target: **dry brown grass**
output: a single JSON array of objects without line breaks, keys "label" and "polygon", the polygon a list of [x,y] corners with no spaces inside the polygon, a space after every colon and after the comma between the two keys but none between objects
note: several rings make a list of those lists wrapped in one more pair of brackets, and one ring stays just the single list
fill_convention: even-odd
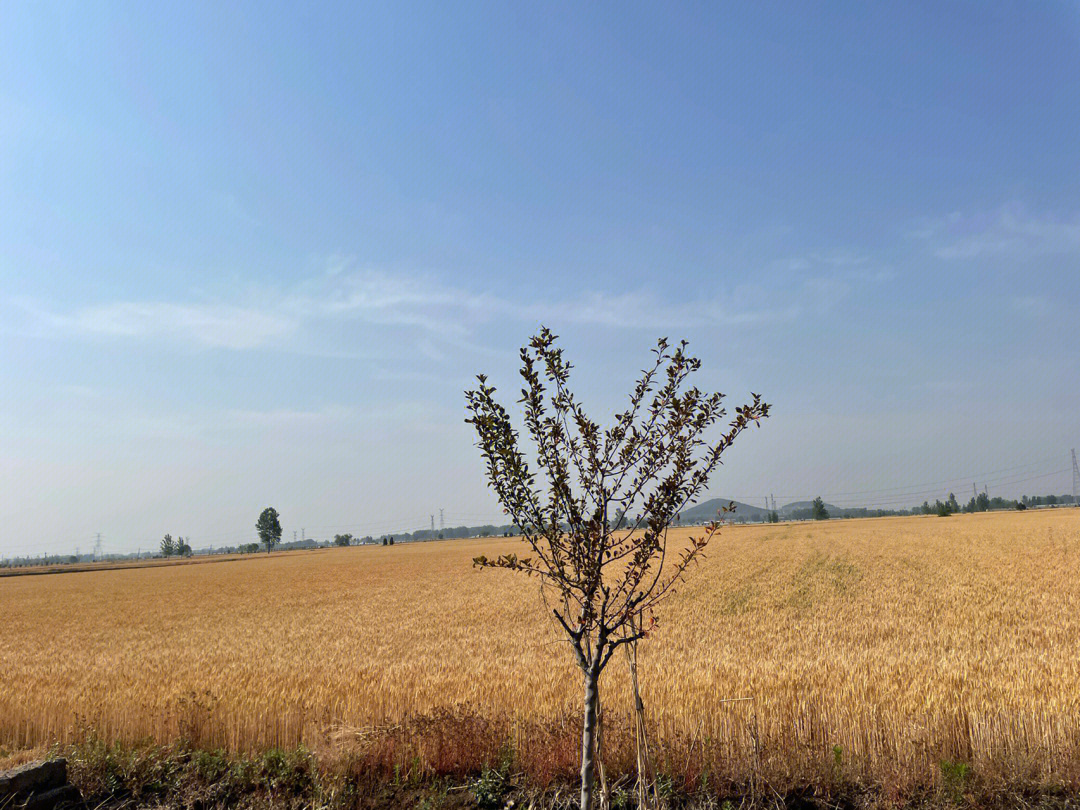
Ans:
[{"label": "dry brown grass", "polygon": [[[693,780],[707,768],[715,779],[747,784],[754,775],[778,786],[861,779],[899,789],[936,780],[942,760],[967,762],[985,779],[1080,785],[1080,510],[729,527],[661,617],[661,629],[640,647],[642,687],[665,771]],[[419,757],[425,768],[474,768],[510,737],[522,767],[542,776],[573,769],[581,688],[570,655],[542,610],[533,582],[513,575],[472,570],[470,557],[513,547],[512,541],[489,540],[353,548],[276,555],[226,564],[102,571],[0,580],[0,743],[13,747],[74,738],[90,726],[105,738],[174,740],[244,749],[303,742],[318,747],[341,741],[386,765]],[[625,663],[616,657],[604,680],[610,761],[629,764]]]}]

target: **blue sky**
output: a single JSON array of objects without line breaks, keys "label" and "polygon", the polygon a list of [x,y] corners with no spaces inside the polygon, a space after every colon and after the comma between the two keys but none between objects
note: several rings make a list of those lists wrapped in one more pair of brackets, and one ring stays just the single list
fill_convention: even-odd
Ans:
[{"label": "blue sky", "polygon": [[774,403],[774,418],[741,440],[712,487],[715,495],[782,500],[831,492],[833,502],[889,505],[987,481],[1001,494],[1068,490],[1067,449],[1080,443],[1080,326],[1080,5],[1061,3],[546,4],[70,4],[0,2],[0,554],[85,550],[99,530],[109,551],[150,547],[164,531],[191,536],[194,546],[249,540],[260,508],[277,505],[288,536],[420,528],[442,507],[448,523],[479,523],[497,517],[464,416],[462,391],[481,370],[506,391],[516,390],[516,349],[543,322],[562,335],[585,399],[599,415],[615,410],[658,335],[687,339],[704,362],[700,383],[740,400],[754,389]]}]

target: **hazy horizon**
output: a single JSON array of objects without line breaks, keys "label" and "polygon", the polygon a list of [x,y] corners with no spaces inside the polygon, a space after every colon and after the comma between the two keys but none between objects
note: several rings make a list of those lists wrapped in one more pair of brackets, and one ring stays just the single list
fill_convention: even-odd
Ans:
[{"label": "hazy horizon", "polygon": [[511,405],[518,389],[517,350],[542,322],[561,335],[578,391],[601,422],[619,408],[658,336],[687,340],[703,364],[698,385],[727,393],[732,410],[755,390],[773,404],[773,417],[737,441],[710,492],[756,504],[823,497],[842,506],[905,507],[954,492],[965,502],[974,483],[1002,496],[1070,492],[1069,448],[1080,447],[1080,184],[1080,8],[1075,5],[873,4],[696,7],[552,6],[543,11],[502,6],[318,7],[6,4],[0,39],[0,556],[89,551],[100,531],[106,553],[148,549],[167,531],[200,546],[250,542],[262,507],[278,508],[287,537],[425,529],[443,508],[446,526],[506,522],[485,485],[462,394],[483,371]]}]

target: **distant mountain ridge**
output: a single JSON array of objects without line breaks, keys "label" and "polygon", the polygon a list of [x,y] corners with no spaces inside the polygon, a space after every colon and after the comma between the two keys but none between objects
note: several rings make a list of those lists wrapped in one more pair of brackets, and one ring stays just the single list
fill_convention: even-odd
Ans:
[{"label": "distant mountain ridge", "polygon": [[[682,511],[680,517],[682,522],[704,522],[720,518],[720,510],[730,505],[733,501],[727,498],[713,498]],[[742,517],[747,520],[754,521],[762,521],[767,514],[767,510],[744,503],[735,501],[735,512],[725,515],[729,520],[733,517]]]},{"label": "distant mountain ridge", "polygon": [[[702,522],[718,519],[720,510],[734,501],[724,498],[713,498],[682,511],[680,515],[683,522]],[[752,522],[764,520],[770,510],[741,502],[735,501],[735,511],[724,516],[728,519],[741,519]],[[797,501],[778,507],[777,511],[782,518],[796,518],[810,515],[812,508],[812,501]],[[831,517],[842,517],[849,511],[826,502],[825,506]]]}]

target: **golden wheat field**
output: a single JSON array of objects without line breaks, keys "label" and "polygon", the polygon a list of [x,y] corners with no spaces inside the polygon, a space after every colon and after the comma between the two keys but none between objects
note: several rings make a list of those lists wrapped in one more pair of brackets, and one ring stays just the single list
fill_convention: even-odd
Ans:
[{"label": "golden wheat field", "polygon": [[[524,767],[546,773],[574,769],[582,692],[571,657],[542,607],[535,582],[510,573],[473,570],[470,557],[514,548],[515,540],[474,540],[261,555],[219,564],[112,570],[0,579],[0,744],[26,746],[73,738],[92,729],[104,738],[174,740],[239,749],[302,743],[327,751],[351,748],[386,764],[403,758],[431,769],[469,767],[511,740]],[[931,779],[942,761],[960,761],[1000,777],[1076,784],[1080,777],[1080,509],[727,527],[660,617],[660,627],[640,647],[640,672],[650,727],[663,768],[689,777],[707,770],[722,779],[768,778],[776,784],[839,775],[897,785]],[[616,656],[604,677],[606,759],[629,763],[626,661]]]}]

